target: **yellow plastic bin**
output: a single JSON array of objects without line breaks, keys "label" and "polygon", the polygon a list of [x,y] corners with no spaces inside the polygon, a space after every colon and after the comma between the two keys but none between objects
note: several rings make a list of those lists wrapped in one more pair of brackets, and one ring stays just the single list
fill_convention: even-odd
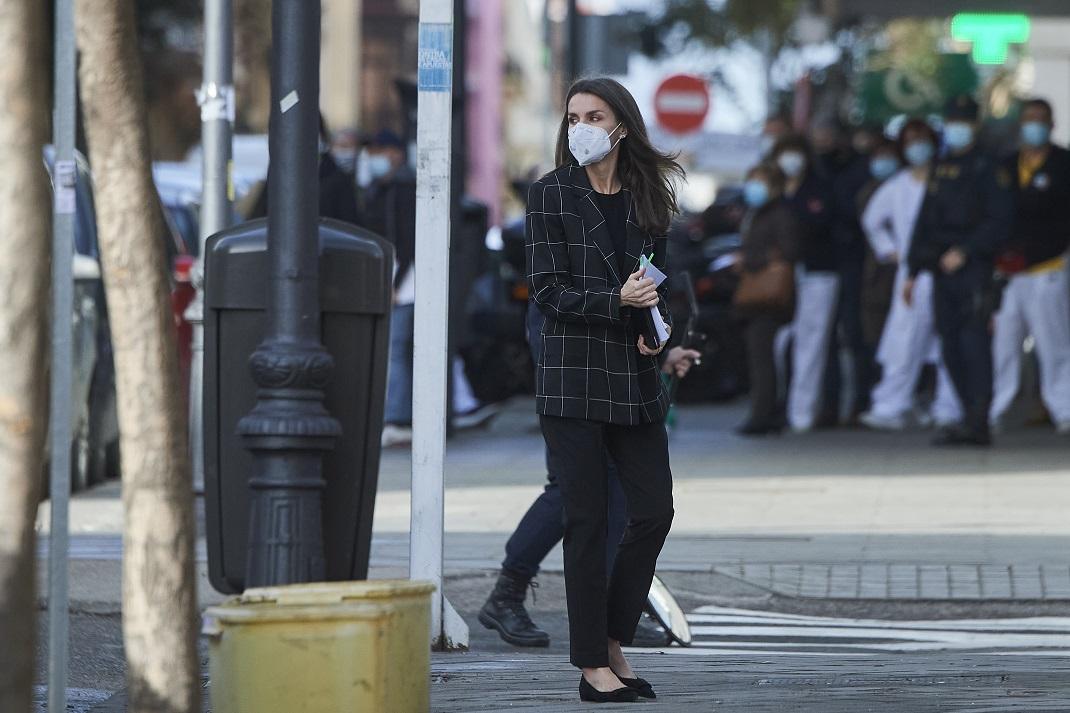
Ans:
[{"label": "yellow plastic bin", "polygon": [[430,595],[435,587],[429,583],[400,580],[316,583],[249,589],[242,595],[205,611],[203,632],[210,641],[210,690],[213,713],[427,713],[429,707],[430,639]]}]

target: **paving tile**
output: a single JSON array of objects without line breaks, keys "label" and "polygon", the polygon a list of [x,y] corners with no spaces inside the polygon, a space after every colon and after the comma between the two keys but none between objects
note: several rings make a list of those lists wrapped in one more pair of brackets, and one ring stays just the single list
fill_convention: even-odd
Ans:
[{"label": "paving tile", "polygon": [[1043,565],[1040,568],[1045,599],[1055,600],[1060,599],[1070,599],[1070,567]]},{"label": "paving tile", "polygon": [[714,572],[734,577],[784,596],[807,598],[886,600],[1027,600],[1070,601],[1070,566],[1034,563],[1001,565],[987,564],[918,564],[865,562],[861,563],[809,564],[713,565]]},{"label": "paving tile", "polygon": [[967,565],[949,565],[949,598],[954,599],[977,599],[981,598],[978,567]]}]

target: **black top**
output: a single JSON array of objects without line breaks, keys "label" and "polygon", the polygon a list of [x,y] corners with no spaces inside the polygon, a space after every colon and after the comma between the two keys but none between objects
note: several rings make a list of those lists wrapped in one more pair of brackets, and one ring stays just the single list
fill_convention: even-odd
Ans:
[{"label": "black top", "polygon": [[1009,172],[975,147],[963,155],[949,155],[940,159],[933,168],[926,194],[915,228],[908,260],[911,276],[923,270],[938,274],[940,257],[951,248],[960,248],[970,261],[982,265],[991,265],[998,250],[1004,247],[1010,236],[1013,216],[1013,180]]},{"label": "black top", "polygon": [[406,166],[402,166],[390,178],[377,180],[367,190],[367,205],[363,217],[363,225],[393,243],[395,249],[396,269],[394,284],[398,287],[414,261],[415,246],[416,175]]},{"label": "black top", "polygon": [[1013,186],[1016,199],[1015,221],[1010,249],[1022,255],[1027,268],[1053,259],[1063,254],[1070,245],[1070,150],[1052,145],[1043,164],[1036,171],[1027,186],[1022,187],[1018,178],[1019,153],[1008,158],[1004,166]]},{"label": "black top", "polygon": [[833,231],[838,259],[841,265],[861,265],[865,258],[867,242],[860,222],[859,195],[871,182],[869,157],[859,155],[837,175],[832,185],[835,215],[833,225]]},{"label": "black top", "polygon": [[798,189],[792,196],[784,196],[788,204],[793,210],[801,226],[800,250],[803,263],[809,272],[832,272],[838,269],[838,253],[833,231],[834,204],[830,186],[812,170],[807,175]]},{"label": "black top", "polygon": [[621,190],[613,194],[601,194],[596,191],[592,194],[600,211],[605,218],[608,230],[611,237],[619,271],[622,280],[626,278],[627,264],[627,222],[629,194]]},{"label": "black top", "polygon": [[[329,154],[321,154],[319,166],[319,216],[357,224],[361,223],[356,204],[356,188],[352,175],[342,170]],[[253,219],[267,217],[269,192],[268,187],[268,179],[264,181],[260,195],[246,219]],[[272,172],[269,166],[269,177]]]}]

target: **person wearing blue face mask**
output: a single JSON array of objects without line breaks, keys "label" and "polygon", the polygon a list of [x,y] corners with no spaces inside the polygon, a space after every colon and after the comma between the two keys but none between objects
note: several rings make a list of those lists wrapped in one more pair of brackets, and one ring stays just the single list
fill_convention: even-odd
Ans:
[{"label": "person wearing blue face mask", "polygon": [[[357,191],[352,174],[341,167],[332,154],[331,147],[331,134],[322,113],[319,118],[319,154],[318,165],[319,187],[319,216],[361,225],[363,219],[357,206]],[[245,218],[249,220],[266,217],[268,213],[268,203],[269,197],[268,180],[264,181]],[[268,173],[269,178],[273,169],[269,166]]]},{"label": "person wearing blue face mask", "polygon": [[[749,170],[743,189],[747,210],[742,227],[742,246],[737,258],[736,269],[744,280],[750,274],[764,280],[775,279],[767,270],[771,262],[777,261],[784,265],[782,277],[790,281],[797,255],[800,225],[794,213],[782,197],[785,178],[777,166],[766,163]],[[750,393],[750,413],[745,423],[737,431],[743,436],[758,436],[777,433],[783,428],[783,417],[778,413],[777,402],[778,387],[774,351],[774,341],[780,328],[792,319],[792,304],[741,304],[737,295],[736,310],[747,322],[744,332],[748,358]]]},{"label": "person wearing blue face mask", "polygon": [[989,417],[993,385],[991,341],[989,322],[999,297],[993,278],[995,256],[1010,236],[1014,210],[1010,173],[978,148],[976,140],[979,106],[969,95],[953,97],[946,109],[944,138],[949,154],[935,162],[908,256],[909,278],[902,289],[905,302],[912,303],[916,277],[924,270],[933,275],[933,307],[944,361],[966,416],[962,423],[943,429],[933,444],[986,446],[991,444]]},{"label": "person wearing blue face mask", "polygon": [[802,226],[799,241],[800,264],[798,269],[796,311],[789,329],[792,347],[792,376],[787,398],[787,418],[793,433],[806,433],[816,427],[821,406],[828,354],[835,324],[840,292],[839,252],[834,230],[835,198],[830,186],[816,169],[809,142],[803,136],[791,135],[781,140],[773,151],[774,162],[785,176],[784,198]]},{"label": "person wearing blue face mask", "polygon": [[1033,335],[1040,368],[1041,395],[1059,434],[1070,435],[1070,282],[1068,278],[1066,252],[1070,244],[1070,152],[1052,143],[1053,113],[1051,105],[1043,99],[1033,99],[1023,104],[1020,117],[1020,149],[1007,159],[1006,170],[1017,176],[1014,233],[1010,244],[996,265],[1009,277],[1002,303],[994,321],[993,352],[995,367],[995,384],[990,419],[997,426],[1017,395],[1023,342],[1028,335]]},{"label": "person wearing blue face mask", "polygon": [[[936,396],[929,413],[919,412],[915,400],[916,386],[925,363],[933,360],[939,344],[933,323],[931,274],[920,274],[913,289],[914,305],[907,305],[902,296],[903,286],[909,278],[905,257],[909,252],[919,213],[926,191],[937,139],[934,130],[922,119],[911,119],[901,127],[898,144],[909,165],[879,185],[862,212],[862,223],[876,264],[867,278],[867,287],[883,281],[875,275],[892,275],[881,306],[881,317],[872,316],[878,340],[876,358],[881,367],[881,378],[872,389],[870,409],[859,416],[860,423],[873,430],[896,431],[906,428],[912,418],[924,424],[934,422],[942,426],[959,422],[961,412],[946,370],[938,367]],[[872,304],[867,307],[876,311],[878,305]]]},{"label": "person wearing blue face mask", "polygon": [[892,149],[875,152],[869,162],[870,174],[876,181],[881,182],[891,177],[900,167],[900,163],[898,157]]}]

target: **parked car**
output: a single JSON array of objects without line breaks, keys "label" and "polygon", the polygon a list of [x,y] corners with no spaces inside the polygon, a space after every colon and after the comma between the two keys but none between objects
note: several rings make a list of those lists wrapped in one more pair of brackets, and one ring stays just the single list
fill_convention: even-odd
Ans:
[{"label": "parked car", "polygon": [[[111,336],[101,268],[92,178],[86,157],[76,152],[76,201],[73,274],[74,286],[72,423],[72,490],[79,490],[120,474],[119,439]],[[189,185],[169,181],[167,173],[157,182],[165,225],[165,252],[171,275],[171,304],[177,334],[180,366],[188,382],[191,342],[191,329],[183,314],[195,295],[189,275],[197,253],[199,182],[195,192]],[[54,168],[54,154],[49,146],[45,151],[45,163],[51,178]]]},{"label": "parked car", "polygon": [[[192,283],[192,270],[200,252],[200,205],[202,189],[202,168],[198,159],[181,162],[156,162],[153,166],[154,181],[163,207],[169,234],[167,253],[172,278],[171,307],[177,333],[179,360],[184,393],[188,394],[192,354],[192,327],[187,318],[186,312],[195,297],[195,289]],[[237,197],[241,198],[253,183],[247,176],[233,181]],[[233,209],[231,217],[232,225],[241,222],[241,216]],[[245,146],[247,142],[236,141],[236,147]],[[247,173],[255,175],[255,168]]]},{"label": "parked car", "polygon": [[[118,472],[118,433],[113,360],[107,312],[99,258],[92,182],[86,158],[76,152],[76,208],[74,224],[74,257],[72,266],[74,289],[72,334],[73,370],[71,402],[72,435],[71,452],[71,478],[73,490],[80,490]],[[51,178],[54,171],[54,153],[49,146],[45,151],[45,163]]]}]

